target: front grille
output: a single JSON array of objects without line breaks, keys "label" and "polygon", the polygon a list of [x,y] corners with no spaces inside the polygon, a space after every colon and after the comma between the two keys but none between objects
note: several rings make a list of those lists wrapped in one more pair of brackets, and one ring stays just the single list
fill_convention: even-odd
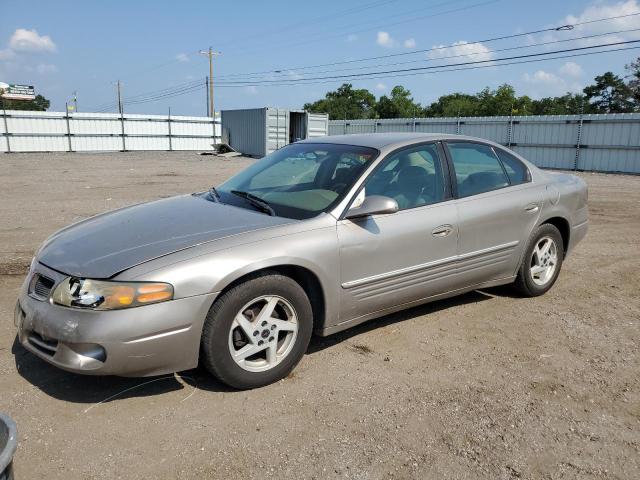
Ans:
[{"label": "front grille", "polygon": [[32,287],[31,292],[36,296],[40,298],[44,299],[48,298],[54,285],[54,280],[36,273],[31,283]]},{"label": "front grille", "polygon": [[35,332],[28,332],[28,340],[31,345],[43,353],[52,356],[56,353],[58,345],[58,341],[53,339],[46,338],[42,336]]}]

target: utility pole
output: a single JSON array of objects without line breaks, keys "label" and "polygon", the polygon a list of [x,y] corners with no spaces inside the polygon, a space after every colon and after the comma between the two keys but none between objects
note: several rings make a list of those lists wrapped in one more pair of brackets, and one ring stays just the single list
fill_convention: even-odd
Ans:
[{"label": "utility pole", "polygon": [[121,116],[123,113],[123,107],[121,93],[121,82],[118,80],[116,84],[117,90],[117,98],[118,110]]},{"label": "utility pole", "polygon": [[218,51],[213,51],[213,48],[210,46],[208,50],[202,50],[198,52],[203,55],[208,56],[209,60],[209,108],[210,116],[215,120],[214,98],[213,79],[213,57],[221,55],[222,53]]}]

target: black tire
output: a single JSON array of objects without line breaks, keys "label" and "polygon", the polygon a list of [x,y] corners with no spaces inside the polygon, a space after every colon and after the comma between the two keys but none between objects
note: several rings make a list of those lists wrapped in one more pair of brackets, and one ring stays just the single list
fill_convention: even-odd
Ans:
[{"label": "black tire", "polygon": [[[564,256],[564,246],[562,236],[558,229],[553,224],[543,224],[536,228],[531,237],[514,283],[515,288],[524,296],[529,297],[534,297],[542,295],[548,291],[554,284],[560,272]],[[548,279],[544,285],[539,285],[534,282],[531,273],[531,265],[533,252],[539,242],[546,237],[550,237],[554,242],[557,250],[557,264],[552,276]]]},{"label": "black tire", "polygon": [[[311,304],[305,292],[300,285],[291,278],[272,271],[264,271],[233,287],[216,300],[210,309],[205,320],[201,342],[201,361],[204,367],[220,381],[236,389],[250,389],[263,386],[277,381],[287,376],[300,361],[307,349],[313,330],[313,316]],[[229,346],[229,334],[235,315],[249,302],[257,297],[271,295],[282,297],[289,302],[295,310],[298,324],[298,332],[291,350],[279,363],[270,369],[262,372],[253,372],[243,369],[233,360]]]}]

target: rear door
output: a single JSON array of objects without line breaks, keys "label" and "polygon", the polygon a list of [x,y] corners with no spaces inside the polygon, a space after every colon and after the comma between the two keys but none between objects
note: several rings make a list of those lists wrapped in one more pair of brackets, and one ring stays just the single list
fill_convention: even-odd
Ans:
[{"label": "rear door", "polygon": [[432,143],[404,149],[390,154],[368,178],[356,201],[360,201],[370,195],[383,195],[393,198],[398,202],[400,210],[394,214],[377,215],[356,219],[340,219],[336,227],[340,246],[341,282],[341,317],[344,321],[437,294],[451,289],[454,281],[454,268],[457,245],[457,209],[450,193],[447,165],[440,145]]},{"label": "rear door", "polygon": [[[448,156],[453,174],[453,187],[455,192],[457,213],[459,223],[458,268],[463,283],[468,286],[488,281],[511,277],[515,274],[531,231],[538,221],[541,208],[542,196],[537,187],[532,183],[526,166],[514,157],[511,163],[499,159],[497,152],[492,146],[474,142],[446,142]],[[498,149],[501,156],[508,153]]]}]

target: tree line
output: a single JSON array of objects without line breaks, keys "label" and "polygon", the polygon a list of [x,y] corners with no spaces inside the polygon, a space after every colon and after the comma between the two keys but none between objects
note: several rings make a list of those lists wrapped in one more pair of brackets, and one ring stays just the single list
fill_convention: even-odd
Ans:
[{"label": "tree line", "polygon": [[621,113],[640,112],[640,57],[624,67],[627,75],[623,78],[611,72],[596,76],[592,84],[585,87],[581,93],[567,93],[561,96],[533,99],[528,96],[517,96],[514,88],[507,83],[493,90],[487,87],[475,94],[455,93],[444,95],[430,105],[424,106],[414,100],[410,91],[400,85],[393,87],[389,95],[383,95],[378,99],[368,89],[354,89],[351,83],[345,83],[334,91],[327,92],[324,98],[304,105],[305,110],[317,113],[328,113],[331,119],[403,118],[424,117],[489,116],[528,115],[559,115],[587,113]]}]

